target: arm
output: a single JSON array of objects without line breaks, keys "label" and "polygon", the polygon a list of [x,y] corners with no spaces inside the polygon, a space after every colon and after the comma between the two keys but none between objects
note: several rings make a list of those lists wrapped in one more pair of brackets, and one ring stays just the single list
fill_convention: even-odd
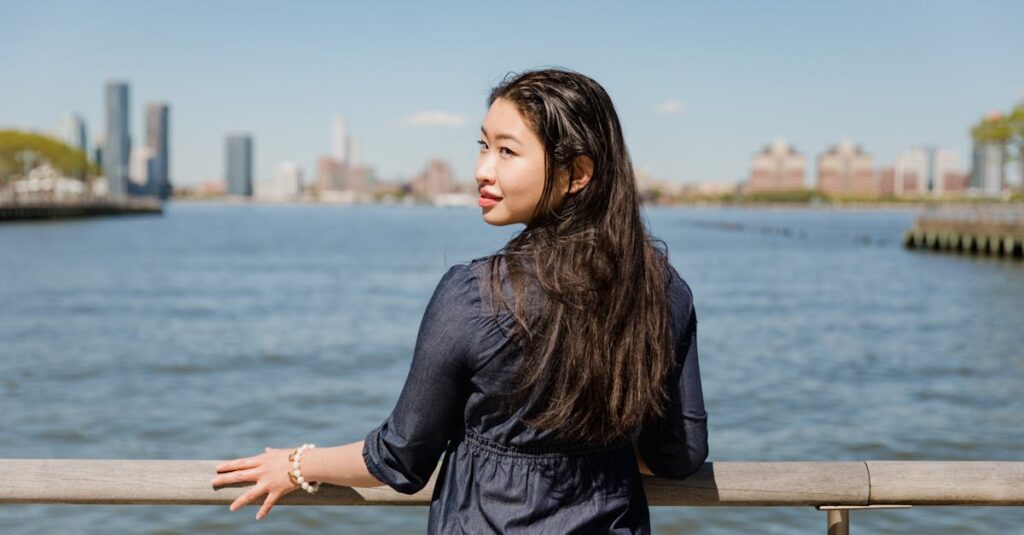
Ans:
[{"label": "arm", "polygon": [[662,416],[642,428],[636,439],[638,464],[643,474],[645,467],[651,475],[669,478],[683,478],[700,468],[708,456],[707,429],[707,415],[705,411],[698,362],[696,313],[692,305],[692,295],[681,279],[677,279],[671,298],[684,304],[686,326],[675,343],[676,366],[669,376],[668,391],[669,399]]},{"label": "arm", "polygon": [[[302,456],[301,469],[305,480],[355,487],[372,487],[386,484],[401,492],[413,493],[425,486],[450,438],[462,423],[462,408],[464,404],[466,360],[479,330],[479,291],[466,266],[455,266],[448,271],[437,286],[421,322],[410,370],[397,404],[387,420],[367,435],[365,440],[339,446],[307,450]],[[258,483],[231,505],[232,511],[263,494],[269,495],[256,517],[261,520],[280,497],[298,488],[289,482],[287,457],[291,450],[267,448],[263,454],[223,463],[216,468],[221,474],[211,481],[214,487],[246,481]]]}]

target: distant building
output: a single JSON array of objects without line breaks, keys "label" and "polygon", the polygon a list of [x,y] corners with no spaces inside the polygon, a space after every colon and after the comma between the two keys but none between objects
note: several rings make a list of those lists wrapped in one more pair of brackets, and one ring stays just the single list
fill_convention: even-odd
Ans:
[{"label": "distant building", "polygon": [[147,189],[147,184],[152,172],[153,158],[154,154],[152,149],[147,146],[137,146],[132,149],[129,168],[129,192],[133,195],[150,195]]},{"label": "distant building", "polygon": [[356,137],[349,139],[349,148],[347,160],[342,161],[343,165],[351,167],[356,167],[362,165],[362,153],[363,145],[361,137]]},{"label": "distant building", "polygon": [[413,194],[428,199],[433,199],[437,196],[443,194],[455,192],[454,181],[454,174],[451,167],[447,162],[438,159],[434,159],[427,163],[426,168],[417,175],[410,183],[410,188]]},{"label": "distant building", "polygon": [[[959,168],[959,159],[953,150],[924,147],[911,149],[903,152],[897,157],[894,168],[893,194],[897,196],[930,193],[934,195],[941,195],[962,191],[958,180],[961,175]],[[952,186],[953,190],[948,192],[948,186]]]},{"label": "distant building", "polygon": [[108,195],[115,197],[123,197],[128,195],[129,180],[129,168],[131,152],[131,140],[129,126],[129,88],[127,83],[116,81],[106,83],[105,92],[105,144],[102,155],[104,173],[107,179],[108,187]]},{"label": "distant building", "polygon": [[350,143],[349,139],[346,119],[343,117],[336,117],[332,125],[331,144],[331,155],[334,160],[342,165],[348,163],[350,151]]},{"label": "distant building", "polygon": [[64,120],[59,129],[57,137],[66,144],[85,153],[86,157],[89,158],[89,148],[87,142],[86,126],[84,121],[79,115],[75,114],[69,116]]},{"label": "distant building", "polygon": [[323,156],[318,161],[317,170],[316,185],[315,189],[319,192],[332,191],[337,191],[341,189],[341,178],[342,164],[337,160],[332,157]]},{"label": "distant building", "polygon": [[303,186],[302,185],[303,175],[301,167],[297,164],[293,162],[282,162],[278,167],[274,178],[267,189],[262,196],[273,199],[280,200],[288,200],[298,198],[302,193]]},{"label": "distant building", "polygon": [[253,140],[251,135],[242,133],[227,135],[225,149],[227,196],[238,196],[251,197],[253,192]]},{"label": "distant building", "polygon": [[146,110],[146,146],[149,150],[151,157],[149,172],[145,182],[145,188],[147,195],[156,196],[162,199],[169,199],[172,189],[169,172],[169,107],[165,102],[148,103]]},{"label": "distant building", "polygon": [[879,195],[887,197],[895,196],[895,168],[891,166],[879,168],[876,172],[876,176],[875,181],[877,185]]},{"label": "distant building", "polygon": [[878,188],[875,182],[875,173],[871,156],[864,152],[860,147],[849,141],[845,141],[831,147],[818,157],[818,173],[817,186],[820,191],[831,194],[858,195],[878,195]]},{"label": "distant building", "polygon": [[996,143],[975,143],[972,152],[972,164],[969,184],[972,189],[983,195],[990,196],[1000,196],[1006,184],[1005,164],[1006,160],[1006,151],[1004,146]]},{"label": "distant building", "polygon": [[797,190],[805,188],[804,180],[806,163],[804,158],[794,147],[783,140],[778,140],[766,146],[753,157],[750,176],[745,188],[745,192],[756,192]]}]

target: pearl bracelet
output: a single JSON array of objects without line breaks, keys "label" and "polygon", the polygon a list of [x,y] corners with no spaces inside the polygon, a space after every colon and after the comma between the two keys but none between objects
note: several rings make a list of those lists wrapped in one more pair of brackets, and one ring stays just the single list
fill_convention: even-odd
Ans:
[{"label": "pearl bracelet", "polygon": [[315,445],[306,443],[295,449],[290,458],[292,462],[292,468],[289,473],[290,479],[308,493],[312,494],[318,491],[320,487],[320,482],[311,483],[306,481],[301,474],[300,465],[301,455],[305,450],[315,448]]}]

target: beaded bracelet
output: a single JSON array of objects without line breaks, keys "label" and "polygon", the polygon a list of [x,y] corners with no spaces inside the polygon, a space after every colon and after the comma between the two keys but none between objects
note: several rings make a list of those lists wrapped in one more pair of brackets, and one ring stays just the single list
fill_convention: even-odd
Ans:
[{"label": "beaded bracelet", "polygon": [[307,443],[295,449],[289,457],[292,468],[289,472],[289,479],[295,484],[299,486],[308,493],[312,494],[318,491],[321,483],[317,482],[312,483],[305,481],[301,473],[300,466],[301,454],[308,449],[314,449],[316,445]]}]

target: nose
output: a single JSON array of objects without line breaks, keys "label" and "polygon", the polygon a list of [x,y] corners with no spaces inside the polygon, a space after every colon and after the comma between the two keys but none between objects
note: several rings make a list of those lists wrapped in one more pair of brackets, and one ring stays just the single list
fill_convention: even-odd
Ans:
[{"label": "nose", "polygon": [[495,180],[495,170],[492,159],[486,154],[480,154],[476,165],[475,178],[478,185],[493,184]]}]

